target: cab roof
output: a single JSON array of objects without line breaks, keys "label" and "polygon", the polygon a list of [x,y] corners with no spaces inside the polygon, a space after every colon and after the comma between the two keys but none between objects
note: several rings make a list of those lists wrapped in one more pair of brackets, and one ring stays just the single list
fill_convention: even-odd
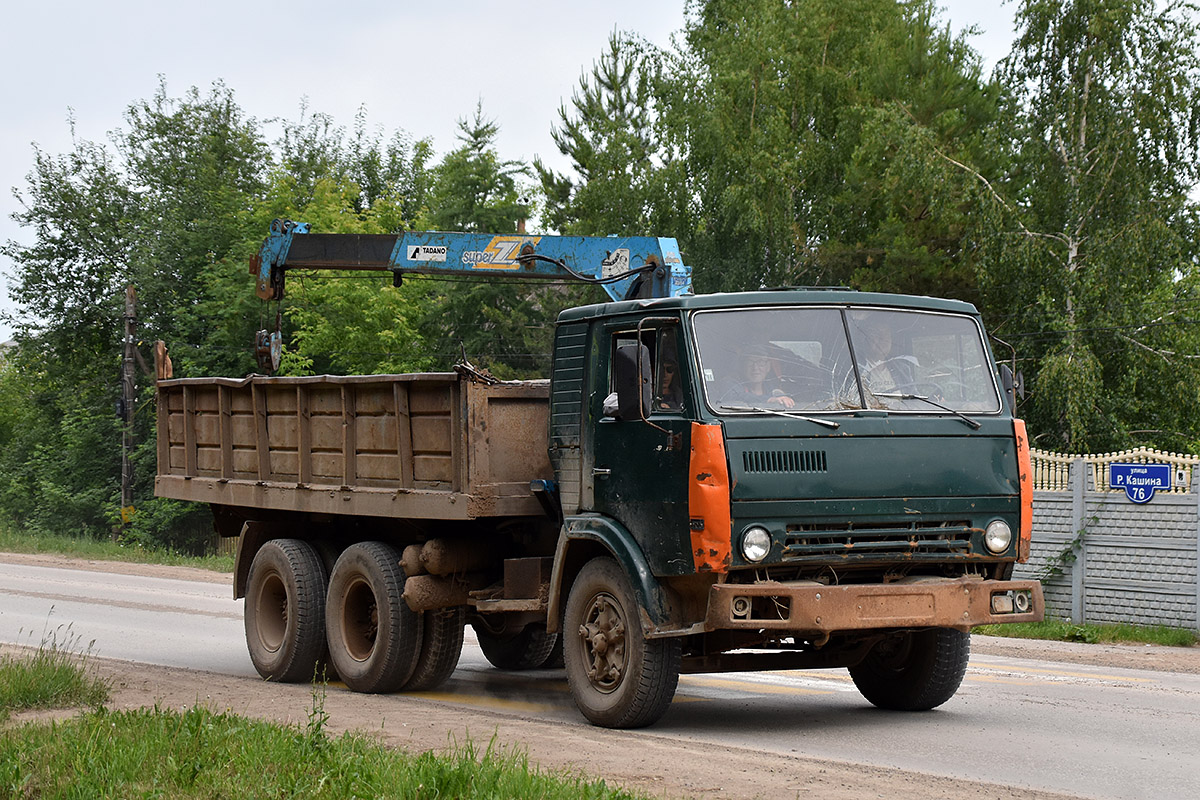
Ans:
[{"label": "cab roof", "polygon": [[688,295],[667,298],[645,299],[595,304],[566,309],[557,316],[559,323],[657,311],[687,311],[711,309],[807,305],[820,306],[870,306],[979,315],[974,305],[963,301],[933,297],[856,291],[843,288],[796,288],[727,293]]}]

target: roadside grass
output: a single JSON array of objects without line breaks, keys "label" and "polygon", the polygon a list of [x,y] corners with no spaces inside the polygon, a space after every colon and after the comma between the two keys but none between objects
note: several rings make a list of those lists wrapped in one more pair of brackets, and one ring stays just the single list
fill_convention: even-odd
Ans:
[{"label": "roadside grass", "polygon": [[314,689],[314,705],[307,725],[283,726],[199,708],[180,711],[158,708],[127,711],[96,710],[66,722],[27,725],[0,733],[0,796],[51,798],[106,798],[145,797],[199,798],[224,797],[255,798],[517,798],[633,800],[644,797],[572,774],[549,772],[530,765],[526,754],[491,742],[483,751],[470,741],[452,746],[447,753],[410,754],[390,749],[362,734],[331,736],[324,730],[323,689]]},{"label": "roadside grass", "polygon": [[234,556],[228,555],[190,556],[167,550],[148,549],[137,545],[127,545],[114,542],[83,537],[72,537],[33,533],[15,530],[6,525],[0,525],[0,552],[7,552],[31,554],[56,554],[72,558],[195,567],[220,572],[232,572],[234,568]]},{"label": "roadside grass", "polygon": [[89,648],[80,653],[78,637],[73,634],[69,626],[45,633],[38,648],[32,652],[7,653],[0,656],[0,722],[6,721],[14,712],[31,709],[58,708],[82,706],[97,706],[107,700],[110,689],[105,682],[91,674],[88,669]]},{"label": "roadside grass", "polygon": [[973,632],[989,636],[1091,643],[1134,643],[1184,647],[1196,645],[1200,640],[1196,632],[1188,629],[1159,626],[1141,626],[1129,624],[1085,624],[1079,625],[1063,620],[1047,620],[1036,623],[1019,623],[1000,625],[984,625],[975,628]]}]

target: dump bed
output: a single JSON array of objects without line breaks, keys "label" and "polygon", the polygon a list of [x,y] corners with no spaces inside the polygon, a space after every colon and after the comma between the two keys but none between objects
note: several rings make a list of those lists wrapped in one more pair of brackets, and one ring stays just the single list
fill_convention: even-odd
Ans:
[{"label": "dump bed", "polygon": [[434,519],[541,515],[544,510],[530,491],[530,480],[554,477],[547,455],[548,381],[510,382],[489,385],[452,372],[397,375],[173,379],[158,382],[157,496],[229,506],[335,514]]}]

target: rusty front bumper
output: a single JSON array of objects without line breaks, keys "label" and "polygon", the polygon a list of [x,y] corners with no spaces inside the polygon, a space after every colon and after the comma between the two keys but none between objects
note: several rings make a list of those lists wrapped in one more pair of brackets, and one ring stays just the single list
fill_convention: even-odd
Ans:
[{"label": "rusty front bumper", "polygon": [[[825,633],[853,630],[922,627],[942,627],[966,630],[976,625],[1041,621],[1045,609],[1041,583],[1033,580],[998,581],[965,579],[938,579],[909,583],[828,586],[811,583],[720,584],[711,586],[705,630],[740,629],[772,629]],[[1027,599],[1028,610],[1019,610]]]}]

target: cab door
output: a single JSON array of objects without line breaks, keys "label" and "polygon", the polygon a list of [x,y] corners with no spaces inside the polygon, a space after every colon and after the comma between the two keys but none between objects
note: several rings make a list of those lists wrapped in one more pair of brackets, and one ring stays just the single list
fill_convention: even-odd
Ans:
[{"label": "cab door", "polygon": [[[690,413],[695,407],[687,372],[689,363],[680,340],[678,324],[644,328],[612,327],[606,332],[593,386],[606,387],[606,392],[594,392],[590,401],[598,406],[591,411],[596,422],[591,473],[595,511],[615,519],[631,532],[656,575],[688,574],[695,569],[690,550],[688,502],[688,473],[690,452]],[[604,414],[605,396],[615,392],[614,373],[618,349],[644,347],[642,358],[649,358],[652,387],[650,409],[646,417],[620,418],[609,398],[609,414]]]}]

